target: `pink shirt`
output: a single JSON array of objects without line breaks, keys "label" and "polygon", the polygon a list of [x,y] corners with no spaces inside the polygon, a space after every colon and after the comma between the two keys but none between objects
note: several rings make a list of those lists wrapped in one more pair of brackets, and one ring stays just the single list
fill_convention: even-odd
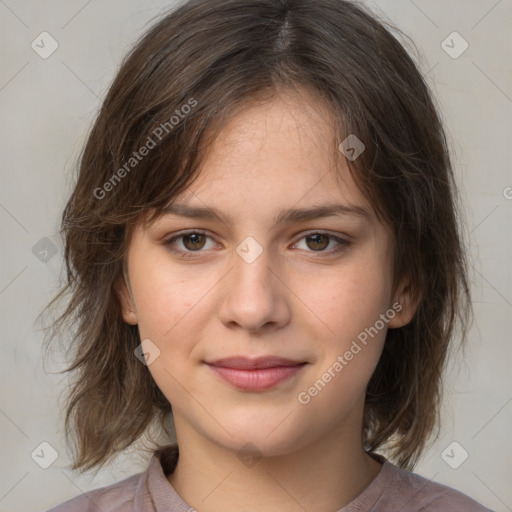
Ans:
[{"label": "pink shirt", "polygon": [[[172,473],[177,461],[177,445],[170,445],[161,452],[155,451],[146,470],[112,485],[93,490],[62,503],[47,512],[196,512],[177,493],[167,480],[166,475]],[[379,474],[357,498],[337,512],[413,512],[417,511],[432,512],[491,512],[490,510],[458,491],[401,469],[379,456],[383,466]]]}]

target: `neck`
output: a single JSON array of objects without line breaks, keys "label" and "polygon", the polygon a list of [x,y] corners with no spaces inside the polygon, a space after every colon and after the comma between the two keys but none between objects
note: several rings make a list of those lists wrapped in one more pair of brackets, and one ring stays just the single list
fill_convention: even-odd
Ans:
[{"label": "neck", "polygon": [[175,424],[180,453],[177,465],[173,473],[168,476],[169,481],[179,495],[191,506],[202,512],[222,511],[227,512],[246,510],[248,502],[252,512],[275,510],[286,512],[312,510],[323,512],[337,511],[349,503],[365,489],[378,474],[382,465],[362,451],[361,435],[348,435],[347,432],[358,433],[358,429],[343,427],[294,451],[278,456],[255,456],[241,459],[238,452],[213,443],[189,427],[179,415],[175,415]]}]

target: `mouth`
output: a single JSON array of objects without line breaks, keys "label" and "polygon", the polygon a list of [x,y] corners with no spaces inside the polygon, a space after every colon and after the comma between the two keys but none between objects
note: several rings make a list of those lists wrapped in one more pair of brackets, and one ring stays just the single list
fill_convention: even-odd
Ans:
[{"label": "mouth", "polygon": [[304,362],[278,357],[271,356],[257,358],[235,357],[221,359],[206,363],[220,378],[234,387],[246,391],[262,391],[275,387],[280,383],[297,375],[308,362]]}]

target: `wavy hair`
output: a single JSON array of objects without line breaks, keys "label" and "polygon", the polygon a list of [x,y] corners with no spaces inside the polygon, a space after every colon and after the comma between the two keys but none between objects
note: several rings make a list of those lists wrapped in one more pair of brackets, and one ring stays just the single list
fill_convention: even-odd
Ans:
[{"label": "wavy hair", "polygon": [[[180,4],[149,28],[125,58],[103,102],[77,163],[77,179],[62,215],[61,234],[64,240],[65,282],[47,309],[67,301],[48,329],[49,341],[64,335],[73,358],[65,371],[74,375],[66,406],[66,438],[72,437],[75,452],[73,469],[85,470],[104,464],[114,455],[133,444],[153,424],[169,436],[173,408],[156,385],[146,367],[133,355],[140,342],[138,328],[124,323],[115,284],[122,277],[130,228],[142,221],[149,224],[159,216],[169,202],[188,187],[197,176],[205,144],[214,139],[226,121],[251,100],[271,99],[279,90],[307,88],[328,104],[336,121],[334,138],[339,145],[349,134],[356,134],[367,148],[356,160],[347,162],[351,174],[361,191],[371,202],[379,218],[391,228],[395,245],[394,285],[407,279],[410,295],[420,301],[411,323],[388,331],[381,359],[368,385],[362,427],[365,450],[387,449],[392,460],[403,468],[412,468],[438,424],[443,370],[457,325],[466,332],[471,305],[457,194],[446,137],[433,97],[413,59],[390,27],[361,5],[343,0],[191,0]],[[332,151],[342,158],[336,146]]]}]

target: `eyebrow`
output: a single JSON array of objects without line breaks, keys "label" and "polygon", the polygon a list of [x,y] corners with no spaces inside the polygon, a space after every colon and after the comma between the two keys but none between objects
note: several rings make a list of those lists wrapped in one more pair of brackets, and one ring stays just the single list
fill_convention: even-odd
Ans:
[{"label": "eyebrow", "polygon": [[[326,204],[322,205],[316,205],[306,208],[291,208],[280,211],[274,218],[274,227],[282,223],[302,222],[321,218],[350,216],[370,219],[371,215],[365,208],[356,205],[340,204]],[[186,204],[174,202],[167,205],[162,212],[163,215],[170,214],[193,219],[218,220],[227,225],[229,224],[229,218],[214,208],[206,206],[191,206]]]}]

